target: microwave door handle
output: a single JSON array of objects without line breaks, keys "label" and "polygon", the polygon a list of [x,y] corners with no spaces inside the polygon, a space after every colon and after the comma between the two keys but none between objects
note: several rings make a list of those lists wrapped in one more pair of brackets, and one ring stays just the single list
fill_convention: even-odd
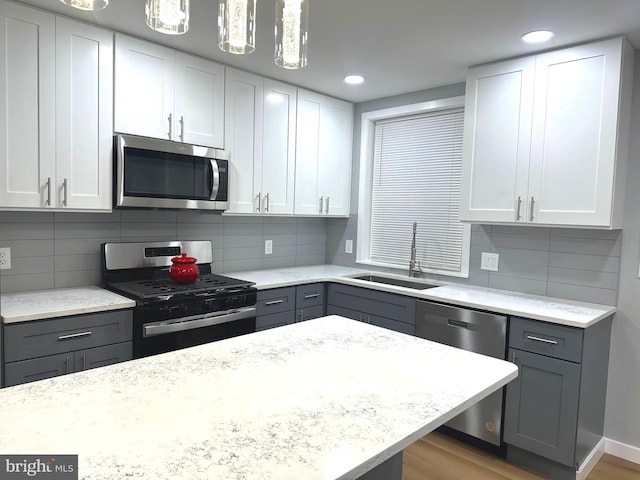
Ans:
[{"label": "microwave door handle", "polygon": [[212,187],[211,191],[210,200],[215,201],[217,197],[219,188],[220,180],[219,170],[217,161],[214,159],[210,159],[211,169],[211,173]]}]

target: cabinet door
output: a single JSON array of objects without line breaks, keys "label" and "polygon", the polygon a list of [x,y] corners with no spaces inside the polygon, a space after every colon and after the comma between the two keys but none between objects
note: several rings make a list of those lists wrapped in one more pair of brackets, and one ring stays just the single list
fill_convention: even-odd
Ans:
[{"label": "cabinet door", "polygon": [[529,204],[529,210],[533,209],[533,221],[540,223],[575,225],[610,226],[611,219],[616,153],[623,38],[566,49],[536,56],[535,98],[533,114],[529,200],[534,199],[534,205]]},{"label": "cabinet door", "polygon": [[82,23],[59,17],[56,21],[56,182],[55,189],[61,193],[57,199],[56,207],[111,210],[112,170],[113,54],[113,33]]},{"label": "cabinet door", "polygon": [[297,88],[292,86],[271,80],[264,79],[264,100],[263,105],[264,111],[262,152],[262,165],[255,169],[254,190],[260,191],[263,197],[262,212],[274,214],[292,214],[294,210],[294,192],[296,147],[295,143],[296,135]]},{"label": "cabinet door", "polygon": [[132,359],[132,342],[125,342],[117,344],[98,347],[80,351],[74,353],[74,358],[75,364],[74,371],[81,371],[126,361]]},{"label": "cabinet door", "polygon": [[48,356],[5,364],[5,383],[5,387],[41,380],[73,372],[74,353],[70,353]]},{"label": "cabinet door", "polygon": [[260,331],[294,323],[296,321],[295,312],[294,310],[290,310],[284,312],[274,313],[265,315],[261,315],[256,317],[256,331]]},{"label": "cabinet door", "polygon": [[321,104],[320,131],[320,140],[318,166],[320,191],[324,199],[323,214],[334,216],[348,216],[350,207],[352,150],[353,104],[326,97]]},{"label": "cabinet door", "polygon": [[1,2],[0,8],[0,106],[0,207],[50,207],[55,205],[55,85],[55,17],[48,13],[8,2]]},{"label": "cabinet door", "polygon": [[465,221],[509,222],[525,221],[532,109],[535,60],[531,57],[471,68],[468,73],[466,87],[460,220]]},{"label": "cabinet door", "polygon": [[174,77],[175,51],[159,45],[118,34],[116,35],[115,64],[114,131],[163,139],[172,139],[174,121]]},{"label": "cabinet door", "polygon": [[173,139],[182,142],[219,148],[224,148],[224,66],[202,58],[176,51],[175,64],[175,115]]},{"label": "cabinet door", "polygon": [[519,368],[518,377],[507,385],[505,406],[504,437],[505,442],[549,459],[571,467],[575,465],[575,443],[577,424],[580,381],[580,365],[575,363],[509,348],[509,357]]},{"label": "cabinet door", "polygon": [[324,305],[312,305],[314,306],[309,306],[302,308],[298,308],[296,311],[296,321],[299,322],[313,319],[321,317],[325,314],[324,310]]},{"label": "cabinet door", "polygon": [[297,111],[296,147],[295,190],[294,214],[306,215],[321,215],[324,207],[318,185],[320,135],[322,96],[298,88]]},{"label": "cabinet door", "polygon": [[327,304],[326,315],[339,315],[343,317],[367,323],[366,315],[359,311],[342,307],[335,305]]},{"label": "cabinet door", "polygon": [[262,182],[256,180],[260,175],[260,167],[262,163],[263,103],[263,81],[262,77],[227,67],[225,85],[225,147],[231,154],[229,186],[230,196],[230,204],[229,213],[257,213],[261,211],[262,194],[261,190],[253,190]]}]

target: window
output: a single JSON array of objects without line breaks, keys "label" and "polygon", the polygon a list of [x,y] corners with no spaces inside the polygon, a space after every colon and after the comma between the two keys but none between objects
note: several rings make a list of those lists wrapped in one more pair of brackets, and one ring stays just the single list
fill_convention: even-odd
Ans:
[{"label": "window", "polygon": [[364,113],[362,122],[360,189],[357,262],[366,264],[407,270],[410,257],[413,223],[417,222],[416,257],[424,272],[463,277],[468,277],[469,260],[470,226],[459,222],[464,105],[463,97],[448,99]]}]

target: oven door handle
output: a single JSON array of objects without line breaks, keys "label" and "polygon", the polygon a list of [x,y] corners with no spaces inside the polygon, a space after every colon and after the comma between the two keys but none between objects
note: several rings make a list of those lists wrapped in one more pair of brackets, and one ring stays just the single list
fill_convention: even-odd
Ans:
[{"label": "oven door handle", "polygon": [[216,313],[183,318],[178,320],[169,320],[145,324],[143,330],[143,337],[147,337],[164,334],[171,333],[216,325],[238,320],[251,318],[256,316],[256,307],[245,307],[247,308],[234,309]]}]

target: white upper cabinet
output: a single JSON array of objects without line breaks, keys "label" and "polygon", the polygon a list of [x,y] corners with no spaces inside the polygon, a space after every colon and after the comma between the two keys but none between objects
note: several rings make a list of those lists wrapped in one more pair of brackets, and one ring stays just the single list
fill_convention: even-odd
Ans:
[{"label": "white upper cabinet", "polygon": [[521,59],[470,68],[467,79],[461,220],[491,223],[521,223],[606,228],[621,228],[629,127],[631,86],[633,70],[633,51],[623,37],[575,47]]},{"label": "white upper cabinet", "polygon": [[224,66],[208,60],[180,52],[149,42],[118,34],[116,38],[115,71],[115,121],[114,128],[116,132],[138,135],[220,148],[224,148]]},{"label": "white upper cabinet", "polygon": [[353,108],[352,104],[312,92],[298,89],[298,115],[296,145],[295,201],[294,212],[301,215],[349,216],[351,179]]},{"label": "white upper cabinet", "polygon": [[111,210],[112,107],[113,35],[101,29],[17,4],[0,2],[0,35],[4,40],[0,52],[0,173],[0,209],[70,210]]},{"label": "white upper cabinet", "polygon": [[296,93],[295,87],[231,68],[227,68],[226,74],[225,125],[226,148],[231,154],[230,197],[230,207],[226,214],[271,214],[288,215],[293,214],[295,158]]}]

